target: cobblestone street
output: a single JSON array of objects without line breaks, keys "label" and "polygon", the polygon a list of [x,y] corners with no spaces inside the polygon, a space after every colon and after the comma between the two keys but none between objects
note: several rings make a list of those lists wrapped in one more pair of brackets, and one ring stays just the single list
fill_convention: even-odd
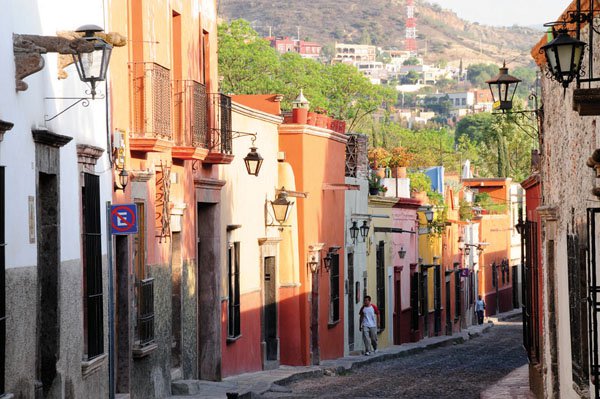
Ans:
[{"label": "cobblestone street", "polygon": [[522,347],[522,334],[521,325],[518,318],[511,321],[499,322],[487,333],[477,338],[458,345],[452,345],[425,351],[415,355],[384,362],[372,363],[345,375],[327,376],[299,381],[287,386],[292,392],[268,392],[262,397],[269,398],[283,397],[290,398],[362,398],[366,397],[387,398],[479,398],[479,393],[528,361]]}]

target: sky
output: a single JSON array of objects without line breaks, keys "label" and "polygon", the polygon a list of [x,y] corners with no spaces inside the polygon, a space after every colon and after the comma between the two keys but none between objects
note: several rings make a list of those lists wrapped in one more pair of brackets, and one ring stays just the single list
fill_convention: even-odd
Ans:
[{"label": "sky", "polygon": [[456,12],[459,17],[472,22],[478,22],[482,24],[498,26],[511,26],[515,24],[524,26],[541,25],[546,22],[555,21],[571,2],[571,0],[426,0],[431,3],[436,3],[445,8]]}]

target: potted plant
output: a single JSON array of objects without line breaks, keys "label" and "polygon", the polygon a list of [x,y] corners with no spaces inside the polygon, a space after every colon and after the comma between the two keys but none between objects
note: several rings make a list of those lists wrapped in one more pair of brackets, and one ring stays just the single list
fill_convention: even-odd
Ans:
[{"label": "potted plant", "polygon": [[409,173],[408,176],[410,180],[410,184],[411,198],[418,199],[424,202],[428,202],[427,191],[431,190],[431,179],[425,174],[421,172],[415,172],[413,173]]},{"label": "potted plant", "polygon": [[392,169],[392,173],[393,177],[400,178],[406,178],[407,176],[406,168],[407,168],[414,157],[415,156],[403,147],[396,147],[391,150],[390,158],[389,156],[388,166]]},{"label": "potted plant", "polygon": [[381,178],[378,174],[373,171],[369,174],[368,180],[369,184],[369,194],[372,195],[378,195],[380,191],[387,190],[387,188],[381,184]]},{"label": "potted plant", "polygon": [[381,177],[385,177],[385,167],[387,167],[390,156],[390,153],[384,148],[380,147],[370,148],[367,155],[370,166],[374,169],[377,169],[377,173]]}]

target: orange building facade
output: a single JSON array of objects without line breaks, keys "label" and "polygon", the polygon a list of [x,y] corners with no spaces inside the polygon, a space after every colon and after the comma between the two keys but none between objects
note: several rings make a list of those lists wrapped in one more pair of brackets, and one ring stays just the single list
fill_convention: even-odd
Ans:
[{"label": "orange building facade", "polygon": [[[322,360],[338,358],[343,355],[344,331],[343,293],[344,287],[344,245],[345,155],[347,136],[324,128],[299,124],[283,124],[280,128],[280,149],[286,153],[286,159],[293,168],[296,180],[296,191],[308,192],[308,198],[297,202],[298,222],[299,272],[300,277],[298,295],[285,298],[280,308],[282,319],[281,361],[285,364],[296,365],[318,364]],[[311,250],[315,251],[318,263],[317,270],[313,273],[308,266],[309,254]]]},{"label": "orange building facade", "polygon": [[[139,233],[129,236],[116,236],[114,246],[116,267],[115,356],[115,384],[117,393],[129,393],[133,399],[170,396],[172,379],[200,378],[214,380],[221,379],[221,320],[217,305],[220,298],[221,251],[220,191],[226,182],[218,179],[216,164],[229,164],[233,159],[231,152],[230,99],[217,93],[217,25],[215,1],[181,1],[145,0],[133,2],[118,0],[110,3],[108,29],[123,33],[128,39],[127,51],[113,52],[109,81],[110,117],[115,186],[113,204],[136,204]],[[128,182],[122,179],[123,172],[128,173]]]},{"label": "orange building facade", "polygon": [[510,200],[510,178],[474,178],[462,180],[464,184],[476,193],[487,193],[493,202],[505,206],[503,211],[491,214],[484,210],[479,221],[479,236],[481,242],[486,243],[485,250],[481,253],[479,262],[478,285],[479,292],[486,304],[486,315],[494,315],[499,312],[505,312],[513,309],[513,295],[512,272],[509,264],[511,243],[511,233],[513,229],[509,206]]}]

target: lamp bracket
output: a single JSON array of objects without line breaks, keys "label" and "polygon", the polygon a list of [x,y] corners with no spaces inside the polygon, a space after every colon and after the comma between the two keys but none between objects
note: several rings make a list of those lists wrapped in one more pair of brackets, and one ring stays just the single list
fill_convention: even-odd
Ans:
[{"label": "lamp bracket", "polygon": [[291,191],[286,189],[284,190],[280,188],[276,188],[276,194],[278,194],[283,191],[285,191],[288,195],[288,197],[292,197],[305,199],[307,198],[309,193],[307,192],[303,192]]},{"label": "lamp bracket", "polygon": [[[64,109],[55,115],[49,118],[45,116],[45,122],[48,122],[56,118],[76,105],[80,103],[84,107],[88,107],[90,103],[89,100],[98,99],[104,99],[105,97],[103,93],[98,96],[92,97],[46,97],[45,100],[66,100],[75,101]],[[88,91],[86,91],[86,94],[92,94]]]},{"label": "lamp bracket", "polygon": [[416,234],[416,232],[402,229],[401,228],[383,227],[376,227],[378,226],[374,227],[374,232],[377,233],[395,233],[402,234],[400,233]]}]

